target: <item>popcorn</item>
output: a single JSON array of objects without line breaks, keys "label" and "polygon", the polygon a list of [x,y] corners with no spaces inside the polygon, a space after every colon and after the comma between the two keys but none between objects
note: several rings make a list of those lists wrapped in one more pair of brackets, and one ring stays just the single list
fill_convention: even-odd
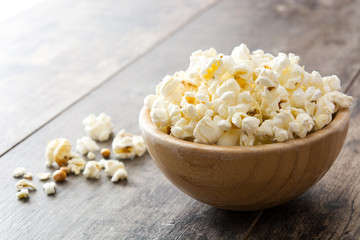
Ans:
[{"label": "popcorn", "polygon": [[94,152],[99,150],[99,148],[98,144],[94,141],[88,136],[85,136],[77,140],[76,144],[76,148],[77,152],[78,152],[83,155],[87,154],[89,152]]},{"label": "popcorn", "polygon": [[83,120],[83,124],[85,127],[85,131],[93,140],[102,141],[100,142],[106,141],[108,140],[112,132],[113,126],[110,116],[106,115],[105,113],[101,113],[100,115],[96,117],[93,113],[87,117]]},{"label": "popcorn", "polygon": [[128,175],[126,170],[125,168],[121,168],[117,170],[114,174],[111,179],[112,182],[119,182],[117,181],[122,180],[127,179]]},{"label": "popcorn", "polygon": [[24,174],[23,177],[28,180],[32,180],[32,173],[30,172],[28,172]]},{"label": "popcorn", "polygon": [[77,157],[76,157],[72,158],[72,159],[68,161],[68,166],[75,175],[79,175],[82,170],[84,169],[86,162],[84,159]]},{"label": "popcorn", "polygon": [[32,190],[36,190],[35,184],[34,186],[31,182],[30,182],[24,179],[20,180],[16,183],[16,185],[15,186],[17,190],[25,189]]},{"label": "popcorn", "polygon": [[353,98],[339,92],[341,90],[339,78],[335,75],[323,77],[316,71],[309,73],[299,64],[300,58],[293,54],[278,53],[277,57],[258,49],[251,53],[244,43],[233,50],[230,56],[218,53],[212,48],[205,51],[198,50],[190,56],[190,63],[187,71],[180,71],[171,76],[167,76],[158,84],[155,95],[150,95],[145,98],[144,103],[154,124],[162,131],[175,137],[206,144],[250,146],[256,144],[264,144],[284,141],[300,137],[304,137],[313,130],[319,130],[331,122],[332,116],[338,109],[350,107]]},{"label": "popcorn", "polygon": [[17,191],[16,197],[19,199],[23,199],[28,198],[29,194],[29,190],[24,188],[25,189],[21,189],[18,193]]},{"label": "popcorn", "polygon": [[38,173],[37,176],[38,177],[40,181],[45,181],[49,179],[50,177],[50,173]]},{"label": "popcorn", "polygon": [[112,177],[111,180],[112,182],[116,182],[120,180],[121,179],[126,179],[128,175],[124,165],[123,163],[116,160],[107,160],[105,164],[105,172],[108,176]]},{"label": "popcorn", "polygon": [[55,191],[56,183],[54,182],[50,182],[43,184],[42,188],[47,195],[50,195],[55,194],[56,190]]},{"label": "popcorn", "polygon": [[21,167],[19,168],[17,168],[13,169],[12,174],[12,175],[14,178],[18,178],[24,176],[26,173],[26,169]]},{"label": "popcorn", "polygon": [[141,157],[146,151],[146,146],[142,136],[132,135],[128,133],[127,134],[125,130],[120,130],[116,135],[116,136],[113,141],[112,146],[114,152],[116,157],[120,159],[134,158],[136,156]]},{"label": "popcorn", "polygon": [[46,162],[46,166],[50,167],[53,163],[55,161],[58,165],[59,167],[64,166],[66,166],[68,161],[72,155],[71,151],[71,147],[72,147],[69,141],[65,138],[58,138],[51,141],[47,144],[46,153],[45,151]]},{"label": "popcorn", "polygon": [[88,161],[90,162],[87,162],[83,173],[86,178],[99,179],[101,170],[100,166],[97,162],[93,161]]},{"label": "popcorn", "polygon": [[90,161],[91,160],[95,159],[96,155],[92,152],[88,152],[87,157]]},{"label": "popcorn", "polygon": [[107,160],[103,159],[101,159],[98,163],[101,169],[105,169],[105,166],[107,162]]}]

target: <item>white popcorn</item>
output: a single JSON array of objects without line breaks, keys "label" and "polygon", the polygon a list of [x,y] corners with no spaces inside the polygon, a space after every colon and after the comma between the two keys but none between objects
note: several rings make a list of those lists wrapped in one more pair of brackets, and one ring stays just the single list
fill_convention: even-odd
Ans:
[{"label": "white popcorn", "polygon": [[24,188],[22,190],[21,188],[19,192],[17,192],[16,197],[19,199],[23,199],[28,198],[29,194],[29,190]]},{"label": "white popcorn", "polygon": [[144,141],[142,137],[140,136],[128,134],[125,130],[120,130],[117,134],[113,141],[112,146],[114,152],[116,157],[120,159],[127,159],[127,158],[131,159],[135,157],[136,156],[141,157],[146,151],[146,146]]},{"label": "white popcorn", "polygon": [[72,147],[69,141],[65,138],[56,138],[58,139],[54,139],[47,144],[47,147],[45,152],[46,162],[46,166],[50,167],[53,163],[55,161],[58,165],[59,167],[64,166],[66,166],[68,161],[72,155],[71,151],[71,147]]},{"label": "white popcorn", "polygon": [[25,179],[32,180],[32,173],[30,172],[28,172],[23,175],[23,176]]},{"label": "white popcorn", "polygon": [[105,167],[105,173],[110,177],[112,182],[116,182],[122,179],[126,179],[128,176],[127,172],[123,163],[117,160],[109,160],[104,163]]},{"label": "white popcorn", "polygon": [[210,144],[214,144],[220,137],[223,133],[223,131],[219,128],[218,127],[216,122],[212,120],[209,116],[204,116],[198,123],[195,128],[194,131],[195,142]]},{"label": "white popcorn", "polygon": [[37,176],[38,177],[40,181],[45,181],[49,179],[51,174],[49,173],[38,173]]},{"label": "white popcorn", "polygon": [[287,54],[283,53],[274,56],[261,50],[257,50],[251,53],[244,43],[233,50],[230,56],[218,54],[214,48],[204,51],[198,50],[191,55],[189,67],[186,71],[180,71],[171,76],[167,76],[158,84],[155,95],[148,95],[143,102],[150,113],[151,120],[160,130],[175,137],[206,144],[250,146],[256,144],[263,144],[286,141],[290,139],[307,137],[308,132],[319,130],[331,122],[333,114],[340,108],[348,108],[351,104],[352,98],[339,92],[341,88],[339,78],[335,75],[323,77],[316,71],[309,73],[299,64],[300,58],[292,53]]},{"label": "white popcorn", "polygon": [[231,146],[238,145],[239,138],[239,134],[237,133],[228,132],[224,132],[224,133],[218,140],[216,144],[220,146]]},{"label": "white popcorn", "polygon": [[104,169],[107,162],[107,160],[103,159],[101,159],[98,164],[99,164],[100,168],[103,169]]},{"label": "white popcorn", "polygon": [[93,152],[88,152],[87,157],[89,160],[94,160],[96,156]]},{"label": "white popcorn", "polygon": [[102,142],[108,140],[112,132],[113,126],[110,116],[106,115],[105,113],[101,113],[100,115],[96,117],[93,113],[87,117],[83,120],[83,124],[85,127],[85,132],[94,140],[100,141]]},{"label": "white popcorn", "polygon": [[16,183],[16,185],[15,186],[17,190],[25,189],[32,190],[36,190],[35,184],[34,186],[31,182],[30,182],[24,179],[20,180]]},{"label": "white popcorn", "polygon": [[75,175],[79,175],[82,170],[84,169],[86,162],[84,159],[77,157],[76,157],[72,158],[72,159],[68,161],[68,166]]},{"label": "white popcorn", "polygon": [[88,161],[90,162],[87,162],[83,173],[86,178],[99,179],[101,170],[100,166],[97,162],[93,161]]},{"label": "white popcorn", "polygon": [[50,182],[43,184],[42,188],[47,195],[50,195],[55,194],[56,190],[55,191],[56,183],[54,182]]},{"label": "white popcorn", "polygon": [[121,168],[117,170],[114,174],[111,179],[112,182],[119,182],[117,181],[122,180],[127,179],[128,175],[126,170],[125,167],[123,168]]},{"label": "white popcorn", "polygon": [[76,148],[77,152],[78,152],[83,155],[87,154],[89,152],[94,152],[99,150],[99,147],[97,143],[88,136],[84,136],[76,141]]},{"label": "white popcorn", "polygon": [[18,178],[24,176],[26,173],[26,169],[21,167],[19,168],[17,168],[13,169],[12,174],[12,175],[14,178]]}]

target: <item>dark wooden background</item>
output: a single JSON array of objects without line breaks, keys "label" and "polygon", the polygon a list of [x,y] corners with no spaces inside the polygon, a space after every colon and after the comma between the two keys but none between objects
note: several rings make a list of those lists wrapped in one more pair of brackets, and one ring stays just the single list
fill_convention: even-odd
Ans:
[{"label": "dark wooden background", "polygon": [[[0,217],[0,239],[360,239],[360,233],[360,41],[360,1],[351,0],[253,1],[249,0],[153,1],[110,0],[96,1],[44,0],[14,16],[0,20]],[[341,78],[343,91],[353,96],[352,119],[346,143],[334,165],[322,180],[299,198],[282,206],[263,211],[249,212],[233,212],[216,209],[196,201],[176,189],[159,171],[148,154],[126,162],[130,179],[124,183],[113,184],[104,174],[99,181],[86,180],[83,176],[72,176],[58,186],[56,195],[48,197],[41,189],[41,182],[35,178],[33,182],[38,186],[38,191],[30,194],[29,201],[18,201],[15,196],[15,181],[10,174],[13,168],[22,166],[34,173],[46,171],[44,153],[47,141],[57,137],[67,137],[73,143],[85,134],[81,122],[88,114],[104,112],[112,116],[116,131],[124,128],[133,133],[139,133],[138,116],[145,96],[155,91],[156,84],[166,75],[187,67],[189,55],[195,50],[213,47],[226,54],[243,41],[252,50],[261,48],[270,53],[291,52],[299,55],[307,71],[317,70],[323,75],[336,74]],[[112,141],[102,144],[108,146]]]}]

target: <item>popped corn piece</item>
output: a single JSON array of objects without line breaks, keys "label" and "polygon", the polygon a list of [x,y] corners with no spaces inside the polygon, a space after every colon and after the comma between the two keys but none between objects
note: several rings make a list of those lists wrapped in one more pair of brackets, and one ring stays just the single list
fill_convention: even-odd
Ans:
[{"label": "popped corn piece", "polygon": [[106,160],[105,167],[105,172],[107,175],[108,176],[112,177],[115,173],[118,170],[122,168],[125,168],[123,163],[117,160],[108,160],[107,162]]},{"label": "popped corn piece", "polygon": [[24,179],[20,180],[16,183],[16,185],[15,186],[17,190],[25,189],[32,190],[36,190],[35,184],[34,186],[31,182],[30,182]]},{"label": "popped corn piece", "polygon": [[55,186],[56,188],[56,183],[54,182],[46,182],[48,183],[43,184],[42,188],[47,195],[50,195],[55,194],[56,191]]},{"label": "popped corn piece", "polygon": [[195,142],[210,144],[214,144],[220,138],[223,133],[223,131],[217,126],[217,122],[212,120],[209,116],[204,116],[198,123],[195,128],[194,131]]},{"label": "popped corn piece", "polygon": [[[169,76],[165,76],[165,77],[162,82],[161,81],[157,87],[157,91],[160,96],[164,99],[172,103],[176,103],[174,104],[180,103],[182,96],[181,92],[179,88],[180,82],[180,80],[175,77]],[[152,99],[147,99],[150,100]]]},{"label": "popped corn piece", "polygon": [[68,161],[68,166],[75,175],[79,175],[82,170],[84,169],[86,162],[84,159],[77,157],[75,157]]},{"label": "popped corn piece", "polygon": [[28,198],[29,194],[29,190],[25,188],[24,189],[20,189],[20,190],[21,191],[17,192],[16,197],[19,199],[23,199]]},{"label": "popped corn piece", "polygon": [[121,168],[116,171],[113,175],[111,179],[112,182],[116,182],[120,180],[127,179],[128,175],[126,170],[125,167],[123,168]]},{"label": "popped corn piece", "polygon": [[24,174],[23,177],[28,180],[32,180],[32,173],[30,172],[28,172]]},{"label": "popped corn piece", "polygon": [[87,161],[83,174],[86,178],[99,179],[100,175],[101,168],[100,167],[99,163],[98,163],[94,161],[89,161],[88,163]]},{"label": "popped corn piece", "polygon": [[94,152],[99,150],[99,147],[97,143],[88,136],[84,136],[76,141],[76,149],[80,154],[84,155],[90,152]]},{"label": "popped corn piece", "polygon": [[14,178],[18,178],[24,176],[26,173],[26,169],[21,167],[19,168],[17,168],[13,169],[12,174],[12,175]]},{"label": "popped corn piece", "polygon": [[142,136],[132,135],[128,133],[127,134],[125,130],[122,130],[117,133],[115,138],[114,139],[112,144],[113,152],[114,152],[116,157],[120,159],[124,159],[128,158],[132,159],[136,156],[141,157],[146,151],[146,146]]},{"label": "popped corn piece", "polygon": [[71,145],[69,141],[65,138],[56,138],[58,139],[54,139],[47,144],[47,147],[45,152],[46,162],[46,166],[50,167],[53,163],[55,161],[58,165],[59,167],[64,166],[66,166],[71,156]]},{"label": "popped corn piece", "polygon": [[98,163],[101,169],[105,169],[105,166],[107,162],[107,160],[103,159],[101,159]]},{"label": "popped corn piece", "polygon": [[83,120],[83,124],[85,127],[85,132],[94,140],[100,141],[102,142],[108,140],[112,132],[113,126],[110,116],[106,115],[105,113],[101,113],[97,118],[94,114],[91,114]]},{"label": "popped corn piece", "polygon": [[40,181],[45,181],[49,179],[50,177],[50,173],[38,173],[37,176],[38,177]]},{"label": "popped corn piece", "polygon": [[94,160],[96,156],[93,152],[88,152],[87,157],[89,160]]},{"label": "popped corn piece", "polygon": [[239,138],[239,134],[237,133],[228,132],[224,132],[224,133],[218,140],[216,144],[220,146],[231,146],[238,145]]}]

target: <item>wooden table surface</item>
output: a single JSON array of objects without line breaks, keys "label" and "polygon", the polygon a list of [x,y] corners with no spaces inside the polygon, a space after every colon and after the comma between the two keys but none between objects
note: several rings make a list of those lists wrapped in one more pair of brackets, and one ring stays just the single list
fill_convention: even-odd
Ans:
[{"label": "wooden table surface", "polygon": [[[13,16],[0,19],[0,102],[1,106],[0,129],[0,239],[360,239],[360,16],[360,1],[349,0],[341,1],[328,0],[290,1],[213,0],[159,1],[104,0],[100,1],[40,0]],[[343,92],[354,96],[349,133],[344,146],[333,167],[315,186],[298,198],[284,205],[263,211],[247,212],[233,212],[216,209],[192,199],[173,186],[159,171],[149,155],[125,161],[129,175],[129,181],[115,184],[103,175],[99,181],[90,181],[81,176],[69,176],[66,182],[58,184],[55,196],[47,196],[41,189],[41,182],[34,177],[33,182],[38,188],[27,201],[16,200],[15,180],[10,172],[16,167],[24,167],[34,174],[46,171],[44,153],[47,141],[59,137],[67,137],[74,146],[77,139],[85,135],[81,120],[89,114],[105,112],[113,118],[114,133],[123,128],[132,133],[139,133],[138,117],[145,95],[154,92],[156,84],[166,75],[187,67],[189,56],[194,50],[212,47],[226,54],[243,41],[252,50],[261,48],[274,54],[283,51],[297,54],[308,71],[317,70],[323,75],[336,74],[342,79]],[[101,145],[110,146],[111,140]]]}]

